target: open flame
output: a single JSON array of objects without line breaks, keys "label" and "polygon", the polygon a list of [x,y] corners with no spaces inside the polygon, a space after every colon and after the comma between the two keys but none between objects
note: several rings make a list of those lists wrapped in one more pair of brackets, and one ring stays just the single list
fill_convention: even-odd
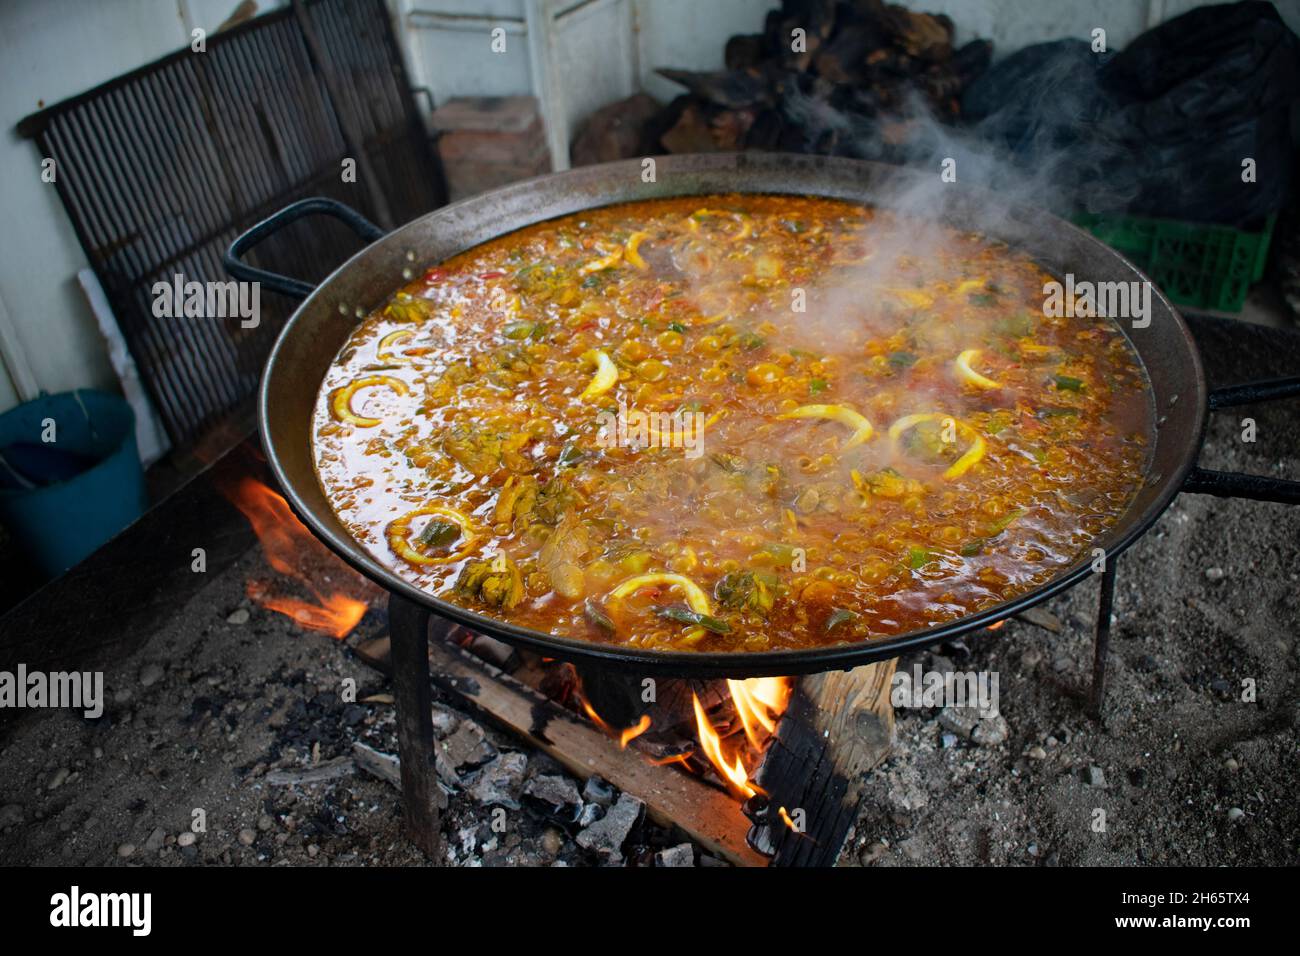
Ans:
[{"label": "open flame", "polygon": [[[791,688],[790,682],[784,678],[756,678],[743,681],[728,680],[727,684],[735,707],[751,749],[751,755],[757,758],[776,729],[777,721],[787,706]],[[692,696],[701,749],[725,781],[746,799],[763,792],[751,779],[742,754],[738,751],[729,756],[724,751],[722,739],[710,720],[697,696]]]},{"label": "open flame", "polygon": [[[778,677],[726,681],[732,703],[745,734],[734,736],[738,744],[732,753],[731,743],[713,724],[696,694],[691,694],[700,753],[715,767],[724,783],[744,800],[763,792],[751,778],[752,768],[756,768],[781,716],[787,707],[792,688],[791,679]],[[621,749],[626,749],[629,743],[652,728],[652,718],[644,713],[633,726],[622,729],[613,726],[598,713],[583,691],[581,680],[571,669],[572,684],[569,691],[572,700],[590,720],[606,734],[618,741]],[[693,762],[691,752],[645,758],[654,765],[680,763],[686,770],[698,772],[699,762]],[[727,736],[735,734],[733,727],[724,731]]]},{"label": "open flame", "polygon": [[693,704],[701,746],[705,754],[730,785],[747,799],[759,792],[757,787],[750,782],[748,772],[738,753],[731,760],[724,755],[721,738],[709,720],[697,696],[692,694]]},{"label": "open flame", "polygon": [[[775,732],[777,721],[786,708],[790,692],[790,684],[785,678],[756,678],[743,681],[728,680],[727,684],[747,738],[755,750],[762,750],[768,736]],[[759,727],[765,732],[760,734]]]},{"label": "open flame", "polygon": [[[315,582],[320,579],[329,579],[338,563],[293,514],[284,498],[262,483],[250,477],[243,477],[232,487],[223,488],[224,493],[249,521],[261,545],[268,564],[278,573],[296,581],[312,595],[314,602],[273,593],[267,582],[250,581],[247,586],[248,596],[262,606],[287,616],[306,629],[327,633],[336,638],[343,638],[357,625],[368,609],[368,602],[340,590],[322,591]],[[362,592],[364,585],[358,578],[357,592]]]},{"label": "open flame", "polygon": [[636,725],[622,730],[619,735],[620,749],[625,749],[630,742],[632,740],[649,730],[651,723],[651,718],[646,714],[642,714]]},{"label": "open flame", "polygon": [[637,723],[627,728],[620,730],[613,727],[600,716],[582,691],[581,682],[577,680],[575,671],[575,681],[572,691],[573,697],[591,720],[607,734],[619,740],[620,749],[626,749],[630,742],[650,729],[652,721],[648,714],[642,714]]}]

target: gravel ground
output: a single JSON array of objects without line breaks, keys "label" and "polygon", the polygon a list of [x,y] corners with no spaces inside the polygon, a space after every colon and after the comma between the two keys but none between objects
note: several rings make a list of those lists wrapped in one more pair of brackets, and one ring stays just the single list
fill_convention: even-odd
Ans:
[{"label": "gravel ground", "polygon": [[[983,747],[945,729],[937,711],[900,710],[896,754],[871,778],[848,858],[867,865],[985,864],[1064,865],[1286,865],[1300,862],[1300,807],[1293,788],[1300,776],[1297,624],[1300,620],[1300,508],[1184,494],[1136,547],[1120,559],[1104,721],[1087,718],[1080,695],[1090,682],[1097,585],[1082,586],[1047,605],[1065,624],[1059,635],[1016,620],[970,643],[899,661],[907,671],[919,660],[925,668],[997,672],[1006,740]],[[1212,425],[1209,466],[1259,472],[1280,458],[1239,444],[1229,417]],[[1300,442],[1277,413],[1257,416],[1272,449],[1300,449]],[[1243,681],[1254,681],[1256,701],[1242,701]],[[1298,472],[1292,456],[1285,473]]]},{"label": "gravel ground", "polygon": [[[1297,667],[1300,508],[1185,495],[1120,562],[1105,720],[1087,718],[1079,695],[1089,679],[1096,586],[1088,583],[1046,605],[1064,624],[1059,634],[1019,622],[899,664],[998,673],[1001,717],[969,738],[936,710],[899,710],[896,753],[867,779],[864,808],[840,862],[845,864],[1193,865],[1295,864],[1300,833]],[[207,585],[135,654],[105,672],[107,708],[96,721],[63,710],[29,714],[0,726],[0,858],[10,864],[134,865],[412,865],[425,861],[402,837],[396,789],[347,763],[358,740],[390,755],[397,750],[388,681],[330,638],[299,632],[288,619],[249,604],[243,582],[267,572],[255,551]],[[462,865],[708,864],[698,850],[647,823],[636,801],[566,777],[549,759],[448,710],[437,723],[455,792],[445,818],[449,862]],[[1256,411],[1260,440],[1243,444],[1236,415],[1215,418],[1205,465],[1258,473],[1299,474],[1300,423],[1276,407]],[[312,768],[327,779],[314,783],[282,782]],[[356,681],[355,703],[339,696],[346,678]],[[1242,701],[1243,680],[1254,682],[1255,700]],[[197,810],[205,817],[206,831],[192,833]]]},{"label": "gravel ground", "polygon": [[[352,765],[353,744],[359,741],[384,754],[396,754],[395,713],[387,680],[330,637],[300,632],[288,619],[253,605],[244,596],[244,581],[267,574],[256,550],[208,585],[131,659],[105,671],[105,714],[91,721],[70,710],[33,713],[0,728],[0,858],[9,864],[132,865],[418,865],[426,861],[402,836],[398,790]],[[637,799],[568,776],[545,755],[523,751],[517,742],[440,704],[436,723],[447,779],[455,791],[443,820],[448,862],[457,865],[652,865],[700,858],[680,837],[647,823]],[[355,703],[342,700],[346,679],[355,681]],[[206,832],[193,833],[197,810],[202,812]],[[291,782],[308,772],[324,777],[318,782]],[[506,811],[495,817],[486,800]]]}]

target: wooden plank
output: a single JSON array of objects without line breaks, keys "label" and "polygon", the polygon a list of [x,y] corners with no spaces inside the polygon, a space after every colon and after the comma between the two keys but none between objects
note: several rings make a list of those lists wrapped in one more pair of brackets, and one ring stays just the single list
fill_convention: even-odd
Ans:
[{"label": "wooden plank", "polygon": [[745,842],[748,825],[738,804],[730,796],[673,768],[651,764],[635,750],[620,750],[616,743],[582,718],[463,650],[436,641],[429,644],[433,681],[458,695],[466,703],[552,757],[580,778],[596,773],[615,786],[645,802],[649,817],[662,826],[677,826],[708,851],[738,866],[766,866],[768,861]]},{"label": "wooden plank", "polygon": [[1063,625],[1058,617],[1040,606],[1027,608],[1014,616],[1018,619],[1037,626],[1055,633],[1060,633]]},{"label": "wooden plank", "polygon": [[392,755],[382,753],[359,741],[353,742],[352,756],[355,766],[401,790],[401,780],[400,759]]},{"label": "wooden plank", "polygon": [[[896,662],[891,660],[845,671],[805,676],[797,681],[787,709],[757,775],[757,783],[768,795],[768,810],[755,822],[755,839],[761,848],[773,847],[772,866],[833,866],[859,810],[865,774],[884,760],[892,750],[894,719],[889,693]],[[795,819],[802,809],[805,831],[798,834],[783,823],[776,811],[782,806]]]}]

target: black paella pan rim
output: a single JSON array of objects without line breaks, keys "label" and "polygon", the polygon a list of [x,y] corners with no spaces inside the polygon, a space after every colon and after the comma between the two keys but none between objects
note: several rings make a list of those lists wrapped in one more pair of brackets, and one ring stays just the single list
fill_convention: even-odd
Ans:
[{"label": "black paella pan rim", "polygon": [[[932,192],[923,173],[863,161],[791,154],[739,153],[656,157],[654,182],[644,181],[644,160],[630,160],[542,176],[439,208],[372,242],[338,268],[315,289],[301,282],[293,293],[307,296],[287,321],[270,352],[257,399],[259,428],[268,462],[290,506],[318,538],[355,569],[388,591],[476,631],[547,656],[592,666],[631,670],[644,675],[716,677],[784,676],[852,668],[977,631],[1055,596],[1094,572],[1090,552],[1037,588],[983,611],[932,627],[879,639],[814,648],[753,652],[652,651],[562,637],[501,621],[437,598],[402,578],[370,556],[334,517],[317,482],[311,451],[311,413],[322,376],[349,331],[396,288],[403,268],[427,268],[458,252],[518,228],[566,214],[620,202],[705,193],[778,193],[847,199],[868,204],[907,207],[915,196]],[[1093,542],[1112,562],[1155,522],[1179,491],[1196,458],[1205,430],[1207,388],[1199,357],[1187,327],[1173,305],[1151,283],[1150,322],[1142,329],[1121,328],[1149,372],[1157,420],[1153,460],[1134,501],[1110,529]],[[969,188],[947,191],[927,213],[948,224],[989,232],[1030,254],[1058,278],[1072,271],[1078,280],[1149,282],[1131,262],[1082,230],[1044,212]],[[246,234],[274,232],[278,213]],[[233,246],[227,265],[240,265]]]}]

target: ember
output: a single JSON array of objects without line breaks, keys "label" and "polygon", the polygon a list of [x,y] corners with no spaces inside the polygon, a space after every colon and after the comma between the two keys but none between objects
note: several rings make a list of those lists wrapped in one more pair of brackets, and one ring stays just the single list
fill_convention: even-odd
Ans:
[{"label": "ember", "polygon": [[592,722],[608,735],[619,739],[621,749],[626,749],[628,743],[645,732],[650,727],[651,719],[648,715],[643,715],[637,724],[622,730],[617,730],[604,720],[591,704],[582,690],[581,682],[571,665],[565,664],[564,668],[570,673],[572,682],[571,695]]}]

